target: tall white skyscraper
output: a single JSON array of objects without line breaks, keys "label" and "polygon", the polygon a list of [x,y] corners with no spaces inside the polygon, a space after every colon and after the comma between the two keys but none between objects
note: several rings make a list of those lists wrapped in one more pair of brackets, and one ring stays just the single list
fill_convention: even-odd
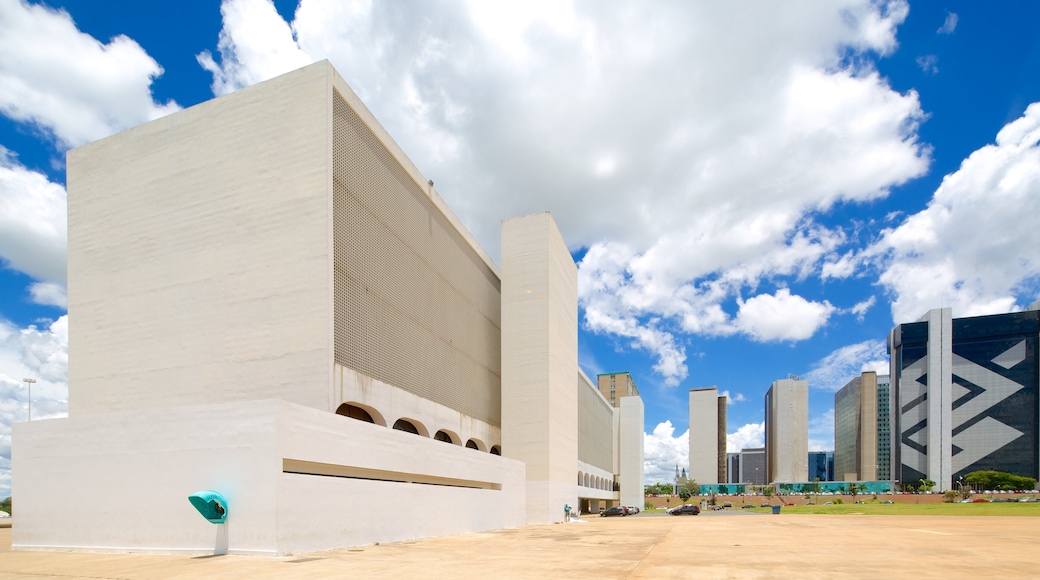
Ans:
[{"label": "tall white skyscraper", "polygon": [[774,381],[765,396],[766,479],[768,483],[781,482],[803,482],[808,480],[808,382],[795,377]]},{"label": "tall white skyscraper", "polygon": [[726,483],[726,472],[725,449],[726,427],[725,407],[727,396],[719,397],[717,387],[690,389],[689,394],[689,478],[700,484],[711,484]]}]

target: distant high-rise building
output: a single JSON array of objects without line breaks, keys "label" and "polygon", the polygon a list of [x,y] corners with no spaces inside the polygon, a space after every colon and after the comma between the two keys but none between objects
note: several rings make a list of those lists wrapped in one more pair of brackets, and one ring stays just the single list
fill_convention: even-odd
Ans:
[{"label": "distant high-rise building", "polygon": [[780,482],[802,482],[807,480],[808,470],[808,385],[807,381],[793,377],[773,382],[765,397],[765,423],[766,479],[769,483]]},{"label": "distant high-rise building", "polygon": [[597,384],[598,388],[605,398],[615,407],[620,407],[620,402],[621,398],[629,396],[639,396],[639,391],[630,373],[628,372],[618,372],[616,373],[607,373],[597,375]]},{"label": "distant high-rise building", "polygon": [[918,321],[897,326],[888,337],[893,414],[897,416],[898,447],[894,445],[896,476],[902,483],[914,483],[923,479],[935,481],[938,489],[952,489],[959,477],[976,470],[996,470],[1033,478],[1038,477],[1040,437],[1038,415],[1038,390],[1040,386],[1040,305],[1040,301],[1022,312],[954,319],[950,308],[933,309]]},{"label": "distant high-rise building", "polygon": [[689,458],[690,462],[689,477],[698,483],[705,484],[726,483],[726,411],[727,397],[718,395],[717,387],[690,389],[689,394]]},{"label": "distant high-rise building", "polygon": [[766,482],[766,458],[765,448],[747,448],[740,451],[739,466],[739,482],[752,485],[764,485]]},{"label": "distant high-rise building", "polygon": [[812,482],[818,479],[821,481],[834,481],[834,452],[818,451],[820,452],[810,452],[808,455],[808,481]]},{"label": "distant high-rise building", "polygon": [[877,473],[877,480],[887,481],[892,479],[892,411],[890,381],[889,375],[877,375]]},{"label": "distant high-rise building", "polygon": [[834,395],[834,429],[835,445],[834,458],[836,479],[840,481],[872,481],[877,479],[878,457],[878,413],[877,374],[872,370],[854,378]]},{"label": "distant high-rise building", "polygon": [[727,460],[727,483],[744,483],[740,478],[741,461],[741,454],[737,452],[726,454]]}]

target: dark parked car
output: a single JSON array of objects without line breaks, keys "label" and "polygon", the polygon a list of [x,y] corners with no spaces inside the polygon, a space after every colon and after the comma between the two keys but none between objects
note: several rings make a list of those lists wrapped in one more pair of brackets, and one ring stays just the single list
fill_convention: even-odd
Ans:
[{"label": "dark parked car", "polygon": [[622,507],[616,506],[607,509],[601,512],[600,515],[601,517],[616,516],[623,516],[627,515],[625,510]]},{"label": "dark parked car", "polygon": [[696,505],[687,504],[687,505],[680,506],[673,508],[670,512],[671,515],[681,515],[685,514],[694,515],[699,515],[701,509]]}]

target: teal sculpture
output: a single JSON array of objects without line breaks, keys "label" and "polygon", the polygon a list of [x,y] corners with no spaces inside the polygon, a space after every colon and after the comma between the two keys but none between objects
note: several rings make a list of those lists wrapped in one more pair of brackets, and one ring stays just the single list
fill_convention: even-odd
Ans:
[{"label": "teal sculpture", "polygon": [[228,504],[223,495],[218,492],[210,490],[202,490],[188,496],[188,498],[191,503],[202,516],[212,523],[217,524],[222,524],[226,522],[228,511]]}]

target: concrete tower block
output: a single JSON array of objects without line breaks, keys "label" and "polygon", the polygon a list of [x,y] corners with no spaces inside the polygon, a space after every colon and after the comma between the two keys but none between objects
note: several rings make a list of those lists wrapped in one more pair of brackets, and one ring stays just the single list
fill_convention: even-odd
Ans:
[{"label": "concrete tower block", "polygon": [[619,484],[621,491],[621,504],[628,506],[637,506],[641,508],[644,502],[644,405],[640,396],[629,396],[620,399],[620,468]]},{"label": "concrete tower block", "polygon": [[718,436],[719,432],[718,415],[718,392],[716,387],[689,390],[689,478],[700,484],[717,484],[719,459],[718,453],[719,445]]},{"label": "concrete tower block", "polygon": [[579,505],[575,481],[578,457],[577,440],[577,396],[574,382],[577,371],[577,268],[550,213],[541,213],[503,221],[502,229],[502,319],[502,433],[503,455],[524,462],[527,467],[527,520],[529,524],[563,521],[565,504]]}]

